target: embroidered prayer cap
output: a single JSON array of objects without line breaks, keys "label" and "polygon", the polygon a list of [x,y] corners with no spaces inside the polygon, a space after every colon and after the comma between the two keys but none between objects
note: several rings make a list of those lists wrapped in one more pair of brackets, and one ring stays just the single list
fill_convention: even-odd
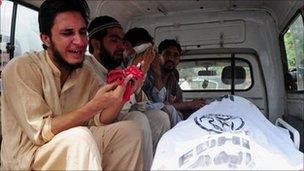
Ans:
[{"label": "embroidered prayer cap", "polygon": [[91,23],[90,23],[88,28],[89,36],[90,39],[95,37],[97,33],[98,33],[108,28],[117,27],[118,27],[122,28],[118,21],[115,19],[109,16],[101,16],[99,17],[95,17],[97,18],[93,19]]}]

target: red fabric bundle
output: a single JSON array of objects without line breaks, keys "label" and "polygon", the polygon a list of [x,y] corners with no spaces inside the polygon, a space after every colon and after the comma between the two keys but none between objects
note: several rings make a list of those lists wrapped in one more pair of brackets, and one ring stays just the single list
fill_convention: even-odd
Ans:
[{"label": "red fabric bundle", "polygon": [[[138,79],[143,79],[144,75],[142,71],[134,65],[131,65],[126,68],[122,69],[115,69],[108,72],[107,77],[107,83],[112,83],[116,81],[120,85],[122,85],[126,77],[131,74],[133,75],[133,78],[131,79],[140,80]],[[134,86],[132,82],[134,80],[130,80],[127,84],[127,86],[123,96],[123,101],[126,102],[130,100],[130,98],[133,85]]]}]

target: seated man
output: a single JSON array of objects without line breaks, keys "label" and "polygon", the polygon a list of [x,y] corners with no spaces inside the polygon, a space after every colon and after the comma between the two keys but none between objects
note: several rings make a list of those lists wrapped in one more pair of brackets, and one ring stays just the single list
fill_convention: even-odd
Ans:
[{"label": "seated man", "polygon": [[148,31],[143,28],[139,28],[135,27],[127,31],[127,32],[124,37],[125,52],[125,58],[124,63],[127,65],[133,64],[136,65],[143,62],[143,66],[141,66],[142,70],[146,73],[149,68],[151,64],[151,63],[157,55],[154,45],[153,37],[150,35]]},{"label": "seated man", "polygon": [[[116,69],[122,66],[123,62],[123,53],[125,49],[123,42],[124,33],[123,29],[117,20],[109,16],[101,16],[92,20],[88,28],[89,34],[89,50],[93,55],[95,57],[88,57],[85,62],[93,68],[101,83],[105,83],[109,71]],[[153,149],[155,150],[158,142],[161,137],[170,127],[169,118],[166,113],[160,110],[146,110],[145,106],[147,98],[141,90],[143,80],[139,80],[133,79],[134,93],[130,96],[130,100],[125,103],[124,106],[120,106],[120,110],[113,116],[113,121],[130,120],[137,122],[141,129],[143,142],[144,160],[144,170],[148,170],[151,166],[153,157]]]},{"label": "seated man", "polygon": [[296,149],[288,134],[279,129],[269,122],[256,106],[249,101],[241,97],[225,95],[195,112],[185,121],[167,132],[161,139],[158,146],[152,166],[152,170],[205,170],[218,169],[230,170],[234,169],[243,170],[264,170],[268,169],[275,170],[298,170],[303,169],[303,154]]},{"label": "seated man", "polygon": [[142,170],[142,144],[140,131],[138,125],[132,121],[127,121],[110,124],[113,116],[123,103],[122,98],[127,83],[132,77],[128,77],[122,85],[115,83],[101,86],[91,68],[83,63],[87,44],[87,27],[89,15],[88,7],[85,0],[45,0],[40,7],[39,16],[39,25],[44,51],[39,52],[27,53],[10,61],[6,66],[2,74],[3,87],[1,101],[1,118],[3,138],[1,152],[1,170],[134,170]]},{"label": "seated man", "polygon": [[[141,54],[148,54],[151,50],[155,51],[154,46],[153,38],[148,32],[148,31],[143,28],[131,28],[126,34],[124,38],[128,57],[127,59],[128,59],[127,63],[135,64],[135,65],[142,62],[143,60],[143,64],[142,68],[144,72],[151,70],[150,66],[152,62],[152,61],[157,60],[154,58],[160,58],[157,56],[145,55],[145,56]],[[182,120],[180,115],[179,114],[171,104],[167,104],[163,103],[163,101],[153,99],[150,94],[148,94],[148,99],[151,100],[147,103],[146,108],[149,110],[156,109],[160,109],[164,111],[169,115],[171,127],[175,126],[178,122]],[[147,83],[152,83],[148,80],[149,76],[149,73],[151,72],[148,72],[148,76],[144,84],[143,89],[145,93],[150,93],[146,91]],[[141,49],[143,45],[148,45],[146,50]],[[153,87],[153,85],[150,86]],[[151,66],[154,67],[156,66]]]},{"label": "seated man", "polygon": [[[182,92],[177,80],[175,71],[177,66],[179,63],[182,50],[180,44],[174,40],[170,39],[166,39],[159,44],[158,48],[159,58],[155,58],[151,65],[150,69],[148,72],[143,88],[144,92],[147,94],[148,98],[155,102],[159,102],[163,103],[167,105],[172,105],[175,109],[183,114],[186,119],[187,114],[182,112],[189,110],[192,111],[198,109],[204,105],[204,100],[200,99],[195,99],[192,101],[183,101]],[[176,124],[174,122],[173,126]]]}]

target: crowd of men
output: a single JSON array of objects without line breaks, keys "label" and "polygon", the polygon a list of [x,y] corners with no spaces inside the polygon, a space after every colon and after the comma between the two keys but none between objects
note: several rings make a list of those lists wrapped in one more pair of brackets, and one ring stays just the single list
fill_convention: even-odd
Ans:
[{"label": "crowd of men", "polygon": [[[151,166],[157,144],[162,135],[186,116],[184,111],[200,109],[204,105],[204,100],[198,99],[191,101],[183,102],[182,91],[178,83],[178,73],[176,69],[179,62],[182,51],[180,44],[176,40],[166,39],[160,43],[157,50],[152,36],[143,28],[132,28],[126,34],[118,21],[110,16],[100,16],[89,22],[89,9],[85,0],[45,0],[41,6],[39,12],[39,27],[43,50],[39,52],[27,53],[10,61],[5,68],[2,74],[3,87],[1,101],[1,116],[3,137],[1,155],[1,168],[7,170],[138,170],[149,170]],[[139,72],[144,74],[143,79],[135,79],[134,74],[125,75],[122,80],[111,83],[107,82],[108,72],[117,69],[124,69],[131,65],[138,66]],[[134,48],[144,43],[150,43],[150,47],[141,53],[137,53]],[[123,100],[126,91],[130,91],[131,96],[128,101]],[[91,55],[85,55],[87,46]]]}]

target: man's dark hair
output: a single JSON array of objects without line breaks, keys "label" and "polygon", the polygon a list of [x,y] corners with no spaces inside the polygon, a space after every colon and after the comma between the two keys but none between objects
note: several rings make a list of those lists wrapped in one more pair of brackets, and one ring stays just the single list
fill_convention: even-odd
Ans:
[{"label": "man's dark hair", "polygon": [[[92,55],[93,51],[93,48],[90,42],[91,42],[92,39],[96,39],[97,40],[102,41],[102,40],[107,34],[107,28],[116,27],[121,27],[118,21],[115,19],[109,16],[99,16],[92,20],[88,27],[89,37],[89,51]],[[98,28],[101,28],[98,30],[94,30]]]},{"label": "man's dark hair", "polygon": [[154,42],[153,43],[153,38],[149,33],[148,31],[143,28],[138,28],[136,27],[131,29],[125,34],[124,39],[124,40],[130,42],[132,46],[133,47],[134,47],[140,44],[141,43],[146,43],[148,42],[153,44]]},{"label": "man's dark hair", "polygon": [[175,40],[173,39],[166,39],[160,43],[158,47],[158,52],[161,53],[162,53],[162,51],[170,47],[171,46],[172,46],[176,47],[179,52],[180,56],[182,51],[180,44]]},{"label": "man's dark hair", "polygon": [[[85,0],[45,0],[40,7],[39,11],[39,15],[38,17],[40,33],[46,35],[51,36],[51,28],[53,27],[55,18],[59,13],[71,11],[79,12],[82,16],[85,21],[86,25],[88,25],[88,23],[90,12],[89,8]],[[47,48],[44,44],[43,47],[45,49]]]}]

